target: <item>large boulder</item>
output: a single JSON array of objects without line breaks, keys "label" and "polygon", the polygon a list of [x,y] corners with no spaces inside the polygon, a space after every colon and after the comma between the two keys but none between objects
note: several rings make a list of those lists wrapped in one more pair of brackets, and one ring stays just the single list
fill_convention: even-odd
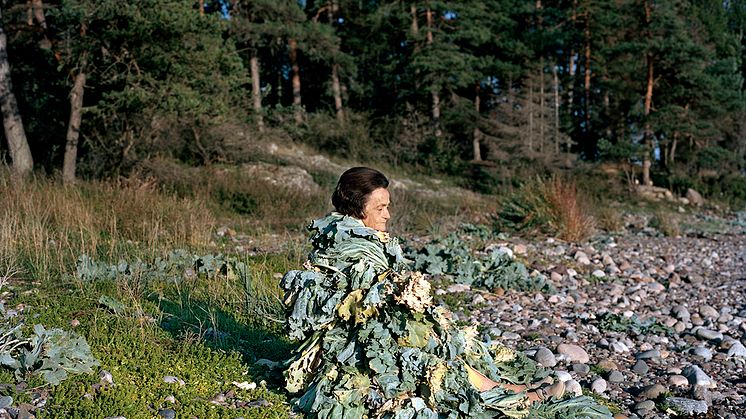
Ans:
[{"label": "large boulder", "polygon": [[267,183],[271,185],[296,190],[300,192],[312,194],[320,192],[320,188],[316,183],[311,175],[305,170],[299,167],[293,166],[281,166],[261,162],[257,163],[250,163],[241,165],[241,171],[250,177]]},{"label": "large boulder", "polygon": [[688,188],[685,196],[689,203],[696,206],[702,206],[704,203],[704,198],[695,190],[691,188]]},{"label": "large boulder", "polygon": [[675,199],[672,192],[666,188],[658,187],[650,185],[637,185],[636,190],[637,194],[644,199],[651,201],[675,201]]}]

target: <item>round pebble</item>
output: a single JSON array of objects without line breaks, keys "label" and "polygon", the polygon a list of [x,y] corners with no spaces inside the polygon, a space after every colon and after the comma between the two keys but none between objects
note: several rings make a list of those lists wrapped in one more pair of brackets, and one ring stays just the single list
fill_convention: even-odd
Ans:
[{"label": "round pebble", "polygon": [[597,378],[592,382],[591,386],[591,390],[598,394],[603,394],[607,389],[607,381],[602,378]]}]

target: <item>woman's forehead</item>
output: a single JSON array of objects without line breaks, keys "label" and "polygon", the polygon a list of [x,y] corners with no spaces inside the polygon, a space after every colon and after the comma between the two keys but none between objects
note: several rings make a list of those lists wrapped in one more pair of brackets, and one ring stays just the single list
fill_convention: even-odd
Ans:
[{"label": "woman's forehead", "polygon": [[387,189],[383,188],[379,188],[370,193],[369,199],[369,203],[376,205],[389,202],[390,195]]}]

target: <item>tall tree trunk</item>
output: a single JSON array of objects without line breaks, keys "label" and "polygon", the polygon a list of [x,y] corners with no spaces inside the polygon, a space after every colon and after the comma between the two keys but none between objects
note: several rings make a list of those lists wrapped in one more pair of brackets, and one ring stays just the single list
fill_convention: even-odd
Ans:
[{"label": "tall tree trunk", "polygon": [[[572,121],[575,121],[575,116],[574,108],[575,80],[576,70],[577,64],[575,58],[576,55],[575,44],[573,41],[570,53],[568,68],[569,79],[567,93],[567,111]],[[577,0],[573,0],[571,18],[572,28],[575,28],[577,23],[577,10],[578,2]],[[566,148],[567,153],[571,153],[571,136],[568,134]]]},{"label": "tall tree trunk", "polygon": [[[5,136],[8,142],[10,155],[15,173],[21,178],[25,178],[31,171],[33,167],[33,160],[23,126],[21,117],[15,97],[12,91],[12,87],[9,62],[7,52],[7,39],[1,24],[0,25],[0,112],[2,113]],[[0,7],[0,19],[2,19],[2,11]]]},{"label": "tall tree trunk", "polygon": [[473,132],[473,144],[472,142],[474,161],[477,162],[482,161],[480,145],[482,134],[480,128],[479,128],[480,110],[481,99],[480,94],[480,83],[477,83],[475,89],[475,100],[474,100],[476,115],[477,120]]},{"label": "tall tree trunk", "polygon": [[545,133],[545,90],[544,67],[544,61],[543,56],[540,60],[539,77],[540,81],[540,101],[539,124],[539,152],[544,153]]},{"label": "tall tree trunk", "polygon": [[412,17],[411,30],[413,35],[416,36],[419,34],[419,28],[417,10],[417,5],[415,4],[411,4],[410,7],[410,13]]},{"label": "tall tree trunk", "polygon": [[340,123],[344,122],[345,118],[343,106],[342,95],[341,87],[340,82],[338,75],[338,64],[332,64],[332,87],[334,98],[336,113],[336,118]]},{"label": "tall tree trunk", "polygon": [[[647,77],[646,90],[644,104],[644,114],[645,118],[644,135],[643,164],[642,170],[643,180],[643,185],[652,185],[650,174],[650,169],[652,165],[650,158],[652,143],[652,133],[649,118],[651,111],[653,93],[654,75],[654,58],[650,52],[646,53],[647,69]],[[645,23],[649,26],[651,22],[651,16],[652,10],[648,0],[644,0]],[[648,28],[647,33],[649,39],[651,36]]]},{"label": "tall tree trunk", "polygon": [[586,17],[584,33],[585,35],[585,44],[584,48],[585,52],[584,73],[584,117],[585,121],[584,134],[585,147],[590,147],[591,127],[591,108],[590,104],[591,90],[591,44],[590,21],[590,13],[586,11]]},{"label": "tall tree trunk", "polygon": [[205,4],[204,0],[199,0],[198,4],[199,10],[199,14],[200,16],[204,16],[205,12]]},{"label": "tall tree trunk", "polygon": [[671,165],[672,167],[675,162],[675,158],[676,150],[678,142],[680,136],[678,131],[677,131],[674,136],[671,145],[669,153],[669,168]]},{"label": "tall tree trunk", "polygon": [[76,176],[76,167],[77,153],[82,115],[82,110],[84,91],[86,79],[85,66],[86,68],[86,59],[83,57],[80,70],[75,77],[73,87],[70,94],[70,102],[71,108],[68,128],[66,138],[66,143],[63,166],[63,181],[65,184],[74,183]]},{"label": "tall tree trunk", "polygon": [[644,105],[644,114],[645,118],[644,135],[643,165],[642,169],[643,181],[643,185],[652,185],[650,174],[650,169],[652,165],[650,157],[652,149],[652,132],[649,117],[651,112],[654,78],[654,64],[652,54],[647,54],[647,84]]},{"label": "tall tree trunk", "polygon": [[47,25],[45,19],[43,0],[30,0],[30,4],[33,11],[33,17],[42,28],[46,29]]},{"label": "tall tree trunk", "polygon": [[303,115],[301,101],[301,89],[300,70],[297,61],[297,41],[293,38],[288,40],[289,50],[289,57],[293,74],[292,73],[293,104],[295,108],[295,119],[296,123],[303,123]]},{"label": "tall tree trunk", "polygon": [[252,51],[250,58],[250,66],[252,82],[252,90],[253,108],[257,118],[257,125],[260,132],[264,132],[264,127],[262,101],[260,79],[260,71],[258,57],[256,51]]},{"label": "tall tree trunk", "polygon": [[[435,87],[431,86],[432,106],[432,117],[435,128],[435,136],[439,138],[442,136],[442,131],[440,125],[440,118],[441,114],[440,103],[440,95],[438,91]],[[427,37],[427,45],[433,45],[433,15],[432,11],[429,7],[426,9]]]},{"label": "tall tree trunk", "polygon": [[527,109],[529,113],[528,136],[528,148],[531,153],[533,150],[533,116],[534,100],[533,95],[534,91],[533,84],[533,79],[531,76],[529,79],[529,96]]},{"label": "tall tree trunk", "polygon": [[[605,117],[608,118],[610,117],[610,94],[608,89],[609,88],[605,89],[603,98],[604,106]],[[605,134],[607,141],[611,141],[612,137],[612,126],[608,123],[605,128]],[[608,82],[608,77],[604,74],[604,82]],[[608,86],[608,83],[605,84]]]},{"label": "tall tree trunk", "polygon": [[[339,63],[333,63],[331,67],[331,78],[336,114],[337,122],[343,123],[345,119],[342,96],[342,91],[339,76]],[[337,8],[334,1],[329,1],[327,8],[327,16],[330,25],[333,25],[334,17],[334,12]]]},{"label": "tall tree trunk", "polygon": [[560,99],[559,92],[559,84],[557,67],[556,63],[552,65],[553,79],[554,101],[554,142],[555,154],[559,154],[560,150],[560,144],[559,125],[560,127],[559,114],[560,105],[559,101]]}]

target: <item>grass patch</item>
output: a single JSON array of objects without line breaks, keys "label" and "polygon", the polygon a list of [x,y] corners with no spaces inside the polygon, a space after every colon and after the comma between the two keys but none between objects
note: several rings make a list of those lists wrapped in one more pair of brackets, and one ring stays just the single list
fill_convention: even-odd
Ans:
[{"label": "grass patch", "polygon": [[681,230],[679,224],[678,217],[669,212],[665,212],[661,210],[657,210],[653,215],[648,222],[648,226],[654,228],[659,231],[664,235],[668,237],[675,237],[681,235]]},{"label": "grass patch", "polygon": [[587,389],[583,389],[583,395],[590,397],[597,403],[608,408],[612,415],[614,415],[624,412],[620,406],[613,402],[592,391]]},{"label": "grass patch", "polygon": [[[287,358],[293,345],[282,336],[281,325],[261,320],[250,308],[246,286],[240,279],[218,274],[213,276],[198,275],[191,280],[138,283],[136,279],[121,277],[114,280],[79,281],[71,279],[33,283],[15,281],[12,299],[5,305],[24,307],[24,315],[35,323],[70,330],[76,322],[75,332],[86,338],[102,369],[112,373],[114,386],[95,388],[99,376],[86,374],[75,376],[50,389],[51,394],[47,403],[36,415],[42,417],[100,417],[105,416],[152,417],[160,407],[174,409],[179,417],[286,417],[289,412],[279,373],[253,365],[260,357],[278,361]],[[277,266],[262,260],[247,260],[254,268],[252,293],[255,298],[261,293],[279,293],[276,278],[264,276]],[[108,296],[125,307],[117,313],[99,302],[101,296]],[[265,382],[252,390],[242,390],[234,382]],[[31,400],[31,393],[21,391],[12,395],[16,401]],[[164,376],[176,376],[186,384],[164,382]],[[214,396],[224,394],[225,401],[213,404]],[[29,388],[43,385],[32,378],[28,382]],[[0,377],[6,383],[13,379],[4,371]],[[175,404],[166,400],[173,395]],[[252,402],[262,407],[248,407]]]}]

